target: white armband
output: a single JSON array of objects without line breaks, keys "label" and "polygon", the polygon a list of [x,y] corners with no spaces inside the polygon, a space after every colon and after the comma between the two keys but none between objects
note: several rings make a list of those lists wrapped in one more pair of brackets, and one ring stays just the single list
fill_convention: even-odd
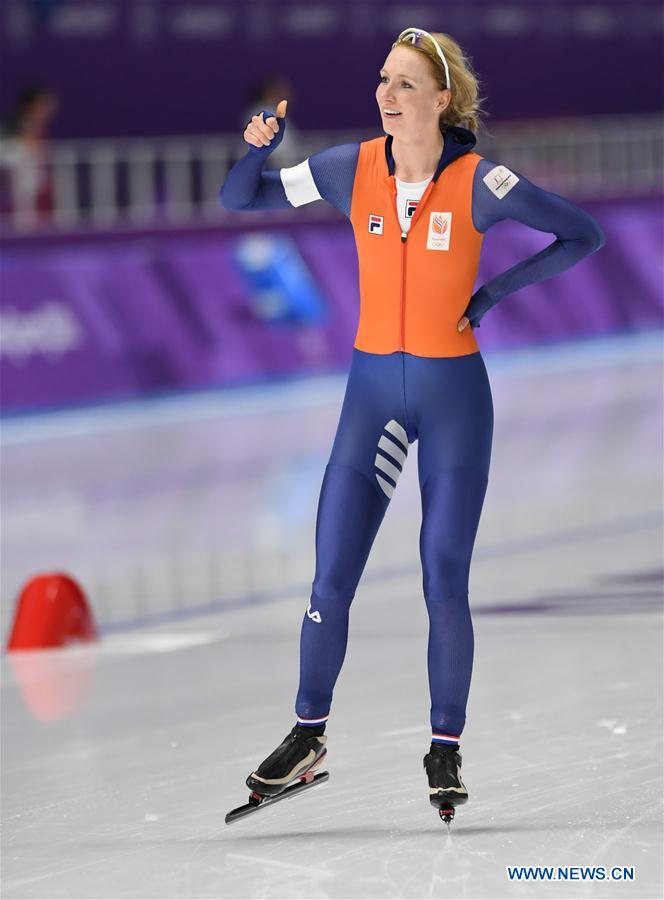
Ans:
[{"label": "white armband", "polygon": [[288,200],[294,208],[322,198],[317,188],[310,168],[308,158],[301,163],[292,167],[280,169],[280,177]]}]

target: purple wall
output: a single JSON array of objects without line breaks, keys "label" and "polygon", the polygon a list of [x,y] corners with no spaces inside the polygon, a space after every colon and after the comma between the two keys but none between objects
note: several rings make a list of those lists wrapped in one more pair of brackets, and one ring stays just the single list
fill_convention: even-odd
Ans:
[{"label": "purple wall", "polygon": [[247,93],[255,82],[274,72],[289,77],[294,91],[289,110],[294,124],[305,129],[378,127],[374,95],[379,70],[397,33],[410,25],[452,33],[473,58],[492,119],[659,111],[664,101],[662,70],[662,18],[659,0],[509,0],[453,0],[418,3],[414,22],[411,3],[380,0],[340,0],[306,3],[301,0],[4,0],[0,5],[0,51],[3,61],[0,114],[6,118],[16,93],[27,81],[42,80],[57,89],[62,105],[53,133],[59,137],[235,132],[244,124]]},{"label": "purple wall", "polygon": [[[52,248],[38,240],[6,242],[0,254],[0,277],[2,281],[2,336],[0,364],[2,410],[7,412],[141,396],[157,392],[222,385],[282,376],[344,369],[349,362],[358,316],[357,259],[351,225],[343,222],[287,225],[281,233],[292,235],[301,256],[320,289],[327,306],[328,318],[320,324],[260,321],[251,312],[247,287],[233,262],[232,247],[242,236],[242,230],[220,230],[199,234],[70,240]],[[485,316],[476,334],[482,350],[519,347],[538,343],[662,327],[662,273],[652,262],[658,259],[663,241],[660,199],[583,204],[600,222],[607,236],[605,248],[561,275],[506,297]],[[492,229],[485,239],[478,284],[549,243],[552,237],[505,221]]]}]

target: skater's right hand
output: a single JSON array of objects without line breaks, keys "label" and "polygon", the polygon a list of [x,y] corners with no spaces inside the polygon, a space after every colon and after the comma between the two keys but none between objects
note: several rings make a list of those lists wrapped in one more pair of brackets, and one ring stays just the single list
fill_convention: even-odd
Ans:
[{"label": "skater's right hand", "polygon": [[[246,142],[255,147],[261,148],[271,145],[275,136],[280,130],[279,119],[283,125],[285,118],[288,100],[283,100],[279,102],[276,111],[276,116],[271,116],[265,120],[264,117],[264,111],[252,117],[251,121],[246,126],[243,137]],[[274,143],[275,147],[280,141],[278,138]]]}]

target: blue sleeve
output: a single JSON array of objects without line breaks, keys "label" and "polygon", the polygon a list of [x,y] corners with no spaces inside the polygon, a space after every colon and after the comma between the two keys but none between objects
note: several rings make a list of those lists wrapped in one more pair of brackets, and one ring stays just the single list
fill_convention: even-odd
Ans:
[{"label": "blue sleeve", "polygon": [[564,198],[537,187],[522,175],[502,167],[502,174],[519,180],[505,193],[508,182],[496,186],[497,194],[483,180],[500,165],[492,161],[482,158],[475,172],[473,186],[472,214],[475,227],[483,233],[500,220],[512,219],[537,230],[556,234],[556,240],[539,252],[518,263],[480,287],[472,297],[465,313],[473,327],[478,327],[482,316],[506,295],[526,286],[548,278],[569,268],[586,256],[601,248],[604,243],[604,235],[597,221],[587,213]]},{"label": "blue sleeve", "polygon": [[[326,200],[349,217],[352,197],[352,192],[360,146],[358,142],[331,147],[314,154],[298,166],[286,169],[262,171],[268,156],[281,141],[286,124],[284,119],[278,118],[280,128],[269,146],[259,148],[250,146],[246,155],[235,163],[222,185],[219,196],[220,201],[227,209],[249,211],[288,208],[321,199]],[[263,111],[264,120],[273,114]]]},{"label": "blue sleeve", "polygon": [[360,148],[360,142],[355,142],[328,148],[313,155],[309,159],[309,165],[317,188],[322,198],[328,201],[347,217],[350,218],[353,188]]},{"label": "blue sleeve", "polygon": [[[266,172],[262,171],[269,155],[282,141],[286,123],[284,118],[277,118],[279,130],[268,147],[256,147],[249,145],[246,155],[238,160],[230,170],[219,192],[219,200],[225,208],[237,211],[265,210],[291,207],[284,190],[278,171],[272,170]],[[275,113],[262,111],[264,122]]]}]

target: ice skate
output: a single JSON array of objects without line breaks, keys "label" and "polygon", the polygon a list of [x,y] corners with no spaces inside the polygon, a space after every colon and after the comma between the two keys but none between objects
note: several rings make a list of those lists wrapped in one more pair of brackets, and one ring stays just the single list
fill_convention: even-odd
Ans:
[{"label": "ice skate", "polygon": [[443,744],[432,742],[429,753],[425,756],[423,762],[429,783],[429,798],[432,805],[438,809],[441,817],[448,824],[453,819],[455,807],[466,803],[468,799],[468,793],[462,781],[460,771],[462,758],[458,750]]},{"label": "ice skate", "polygon": [[311,773],[318,768],[327,752],[325,748],[326,739],[325,735],[310,734],[314,729],[304,726],[296,725],[284,740],[260,765],[257,770],[251,773],[246,780],[247,786],[253,791],[263,796],[274,796],[280,793],[294,780]]},{"label": "ice skate", "polygon": [[323,734],[314,733],[318,730],[296,725],[276,750],[265,759],[257,769],[248,776],[246,783],[251,791],[248,803],[231,811],[224,819],[229,824],[254,812],[263,807],[292,796],[329,779],[329,773],[317,771],[327,753],[325,746],[326,738]]}]

